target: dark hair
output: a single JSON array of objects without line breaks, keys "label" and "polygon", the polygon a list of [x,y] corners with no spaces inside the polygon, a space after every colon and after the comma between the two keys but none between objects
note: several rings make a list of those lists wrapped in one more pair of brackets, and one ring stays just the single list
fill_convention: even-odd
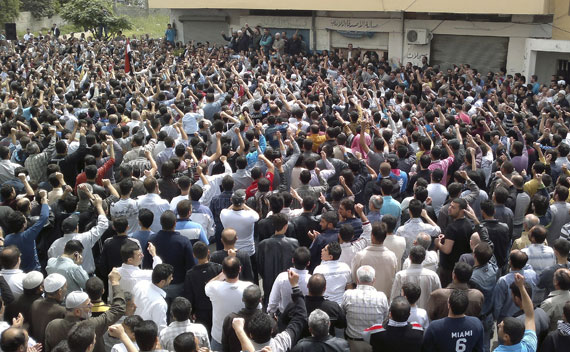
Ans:
[{"label": "dark hair", "polygon": [[553,281],[557,283],[561,290],[570,290],[570,273],[568,269],[562,268],[556,270],[553,277]]},{"label": "dark hair", "polygon": [[183,219],[189,217],[191,213],[192,209],[192,203],[189,199],[184,199],[177,204],[176,208],[179,218]]},{"label": "dark hair", "polygon": [[479,265],[483,265],[487,264],[492,257],[493,255],[493,250],[490,245],[485,242],[480,242],[475,248],[473,252],[474,257],[476,258]]},{"label": "dark hair", "polygon": [[162,263],[153,268],[152,275],[152,283],[156,285],[157,284],[164,280],[166,280],[172,275],[173,275],[174,270],[172,266],[173,265]]},{"label": "dark hair", "polygon": [[176,215],[171,210],[167,210],[161,215],[160,219],[160,223],[162,227],[163,230],[171,230],[175,228],[176,224]]},{"label": "dark hair", "polygon": [[424,247],[418,245],[411,247],[409,256],[412,264],[421,264],[425,259],[426,255],[426,251]]},{"label": "dark hair", "polygon": [[466,291],[457,289],[454,289],[451,293],[449,297],[449,304],[451,312],[455,315],[461,315],[465,313],[467,309],[469,304],[469,300]]},{"label": "dark hair", "polygon": [[234,186],[234,180],[231,175],[226,175],[222,180],[222,187],[223,191],[232,191]]},{"label": "dark hair", "polygon": [[197,351],[197,348],[195,339],[195,335],[191,332],[186,332],[177,336],[173,341],[173,345],[175,352],[193,352]]},{"label": "dark hair", "polygon": [[[70,352],[84,352],[88,349],[90,345],[94,343],[95,337],[95,329],[93,325],[88,321],[82,321],[71,328],[67,336],[67,341]],[[2,345],[3,352],[5,351]]]},{"label": "dark hair", "polygon": [[310,261],[311,257],[310,250],[306,247],[302,246],[304,247],[299,247],[295,249],[293,256],[293,263],[295,268],[299,270],[305,270],[308,265]]},{"label": "dark hair", "polygon": [[76,240],[69,240],[65,245],[64,250],[64,254],[69,255],[79,251],[80,255],[83,252],[84,248],[83,244],[80,241]]},{"label": "dark hair", "polygon": [[158,334],[158,326],[154,321],[150,320],[144,320],[135,328],[134,333],[136,342],[138,346],[141,351],[151,351],[155,345]]},{"label": "dark hair", "polygon": [[85,286],[85,291],[88,295],[91,301],[95,301],[100,300],[104,292],[104,284],[102,280],[98,277],[97,276],[93,276],[86,281]]},{"label": "dark hair", "polygon": [[397,220],[398,221],[396,217],[390,214],[385,214],[387,215],[382,216],[381,222],[385,224],[386,226],[386,232],[389,233],[393,233],[397,224]]},{"label": "dark hair", "polygon": [[[511,291],[514,296],[519,298],[522,299],[522,295],[520,290],[514,281],[509,287]],[[524,283],[525,289],[528,294],[531,299],[532,297],[532,287],[530,283],[525,281]]]},{"label": "dark hair", "polygon": [[307,286],[309,294],[313,296],[321,296],[324,294],[326,287],[326,278],[321,274],[313,274],[309,279]]},{"label": "dark hair", "polygon": [[192,308],[191,302],[187,299],[183,297],[176,297],[172,302],[170,308],[170,312],[172,316],[176,321],[181,322],[190,319],[191,312]]},{"label": "dark hair", "polygon": [[246,308],[251,309],[256,309],[260,302],[262,297],[262,293],[258,285],[252,284],[250,286],[246,287],[246,288],[243,292],[242,300]]},{"label": "dark hair", "polygon": [[151,226],[154,220],[154,213],[150,210],[146,208],[143,208],[139,210],[138,219],[143,227],[148,228]]},{"label": "dark hair", "polygon": [[562,238],[558,238],[560,239],[555,240],[553,244],[553,248],[559,253],[561,257],[568,257],[568,256],[570,252],[570,242]]},{"label": "dark hair", "polygon": [[497,186],[494,191],[494,193],[495,199],[498,204],[505,204],[508,198],[509,194],[507,189],[501,186]]},{"label": "dark hair", "polygon": [[308,195],[310,196],[305,196],[302,200],[303,210],[306,211],[311,211],[314,207],[316,203],[316,198],[312,196]]},{"label": "dark hair", "polygon": [[392,193],[393,189],[393,184],[391,180],[387,179],[382,179],[380,183],[380,187],[383,194],[385,195],[389,195]]},{"label": "dark hair", "polygon": [[411,201],[410,199],[408,210],[409,208],[410,213],[413,218],[419,218],[423,209],[423,207],[422,202],[416,199],[412,199]]},{"label": "dark hair", "polygon": [[408,281],[409,282],[405,282],[402,286],[403,293],[404,295],[407,299],[410,304],[415,304],[420,297],[421,295],[421,288],[418,284],[414,282]]},{"label": "dark hair", "polygon": [[529,238],[535,237],[534,238],[536,243],[543,243],[545,240],[547,235],[547,231],[545,227],[541,225],[535,225],[529,232]]},{"label": "dark hair", "polygon": [[21,253],[18,247],[14,245],[11,245],[4,248],[0,253],[0,263],[3,269],[11,269],[15,268],[18,263]]},{"label": "dark hair", "polygon": [[238,277],[240,270],[241,265],[239,259],[236,257],[231,257],[229,256],[225,258],[224,259],[222,263],[222,270],[226,277],[230,279],[234,279]]},{"label": "dark hair", "polygon": [[492,201],[487,199],[482,202],[481,203],[481,210],[488,216],[494,216],[495,212],[495,206]]},{"label": "dark hair", "polygon": [[508,335],[509,335],[512,345],[517,344],[521,341],[524,336],[525,327],[523,322],[516,318],[510,317],[506,317],[503,321],[503,332]]},{"label": "dark hair", "polygon": [[406,298],[401,296],[399,296],[394,298],[390,306],[391,319],[397,322],[406,322],[410,316],[410,312],[411,308],[410,304]]},{"label": "dark hair", "polygon": [[133,316],[128,316],[124,318],[123,324],[127,327],[134,333],[135,328],[141,324],[144,320],[138,315],[131,315]]},{"label": "dark hair", "polygon": [[127,231],[128,225],[128,220],[126,217],[122,216],[118,217],[113,219],[113,227],[117,233],[124,233]]},{"label": "dark hair", "polygon": [[126,264],[128,261],[128,259],[133,258],[134,254],[134,252],[141,249],[139,245],[135,242],[131,240],[127,240],[121,247],[120,249],[120,253],[122,262]]},{"label": "dark hair", "polygon": [[273,325],[270,316],[260,311],[256,311],[250,318],[246,320],[246,329],[251,335],[253,341],[259,344],[267,343],[271,338],[272,328]]},{"label": "dark hair", "polygon": [[454,267],[453,272],[460,283],[468,283],[471,278],[473,270],[472,266],[469,264],[465,262],[457,262]]},{"label": "dark hair", "polygon": [[338,260],[342,252],[342,250],[339,243],[335,241],[336,242],[330,242],[327,246],[327,248],[330,256],[331,255],[333,259],[334,260]]},{"label": "dark hair", "polygon": [[192,250],[193,250],[194,257],[197,259],[203,259],[207,257],[208,255],[208,247],[205,243],[201,241],[197,241],[193,246]]},{"label": "dark hair", "polygon": [[509,258],[511,265],[514,270],[519,270],[523,269],[526,264],[528,260],[528,255],[524,252],[519,250],[515,250],[510,253]]},{"label": "dark hair", "polygon": [[271,216],[274,227],[275,232],[283,230],[284,228],[288,223],[288,219],[286,215],[281,213],[278,213]]},{"label": "dark hair", "polygon": [[334,228],[336,226],[338,222],[338,217],[336,212],[334,211],[327,211],[322,215],[321,219],[325,220],[328,223],[332,224]]},{"label": "dark hair", "polygon": [[372,225],[372,235],[377,242],[381,244],[383,243],[386,238],[387,232],[387,227],[385,223],[381,222],[377,222]]},{"label": "dark hair", "polygon": [[153,177],[148,177],[143,181],[143,185],[147,193],[154,193],[158,184],[157,180]]},{"label": "dark hair", "polygon": [[350,211],[353,216],[355,212],[354,207],[355,204],[353,200],[349,198],[344,198],[340,203],[340,205],[342,205],[346,211]]},{"label": "dark hair", "polygon": [[86,178],[87,180],[91,180],[96,179],[97,175],[97,170],[98,172],[97,166],[93,165],[89,165],[85,167],[85,172]]},{"label": "dark hair", "polygon": [[[26,219],[24,215],[20,212],[16,211],[9,214],[7,220],[8,226],[11,231],[11,233],[17,233],[21,231],[26,223]],[[6,201],[6,196],[5,198],[2,194],[2,198]],[[4,184],[3,189],[5,185]]]},{"label": "dark hair", "polygon": [[354,236],[354,229],[352,225],[348,224],[342,224],[339,230],[339,235],[343,242],[351,242]]}]

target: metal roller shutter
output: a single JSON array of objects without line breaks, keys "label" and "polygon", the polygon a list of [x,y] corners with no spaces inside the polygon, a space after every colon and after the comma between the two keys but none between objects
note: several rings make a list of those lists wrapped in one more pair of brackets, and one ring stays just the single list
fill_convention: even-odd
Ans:
[{"label": "metal roller shutter", "polygon": [[224,44],[228,44],[222,37],[220,33],[223,32],[228,34],[228,24],[226,21],[225,17],[206,17],[182,16],[179,20],[183,22],[184,38],[187,43],[193,40],[197,43],[199,42],[204,43],[208,41],[211,43]]},{"label": "metal roller shutter", "polygon": [[499,69],[506,67],[508,44],[509,40],[508,37],[490,37],[474,36],[442,35],[434,34],[431,43],[430,65],[438,64],[443,71],[454,66],[452,65],[468,64],[473,68],[478,70],[483,75],[489,71],[498,72]]}]

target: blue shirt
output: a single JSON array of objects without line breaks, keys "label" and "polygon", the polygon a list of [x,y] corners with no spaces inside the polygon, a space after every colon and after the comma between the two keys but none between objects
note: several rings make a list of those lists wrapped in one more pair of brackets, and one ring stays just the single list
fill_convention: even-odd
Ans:
[{"label": "blue shirt", "polygon": [[277,125],[273,124],[275,125],[270,125],[266,128],[265,133],[266,138],[268,141],[271,147],[275,149],[279,149],[280,143],[279,145],[279,140],[276,136],[277,131],[281,132],[282,136],[282,137],[286,135],[287,127],[288,129],[288,124]]},{"label": "blue shirt", "polygon": [[338,242],[338,236],[339,232],[338,229],[328,229],[319,235],[313,242],[310,247],[311,258],[310,263],[310,272],[312,272],[316,266],[318,266],[321,262],[321,253],[322,249],[326,247],[329,243],[334,242]]},{"label": "blue shirt", "polygon": [[473,351],[478,352],[483,352],[483,327],[481,321],[477,318],[469,316],[459,318],[445,318],[432,321],[424,334],[422,346],[422,352],[441,351],[460,351],[469,352]]},{"label": "blue shirt", "polygon": [[205,232],[202,226],[195,222],[188,220],[184,220],[178,219],[176,225],[176,229],[180,234],[189,239],[194,243],[199,240],[203,242],[207,245],[210,245]]},{"label": "blue shirt", "polygon": [[166,39],[168,41],[173,43],[175,38],[176,32],[177,31],[173,28],[169,28],[171,29],[167,29],[165,33]]},{"label": "blue shirt", "polygon": [[[153,243],[156,248],[157,255],[162,259],[164,263],[172,265],[174,269],[172,284],[180,284],[184,282],[186,271],[193,267],[196,263],[192,250],[192,245],[189,239],[183,236],[177,231],[169,231],[161,230],[156,233],[151,235],[149,239],[149,242]],[[149,258],[145,258],[146,261],[150,261],[153,259]]]},{"label": "blue shirt", "polygon": [[498,352],[506,351],[527,352],[535,352],[537,349],[537,337],[535,331],[531,330],[525,330],[523,338],[520,343],[510,346],[500,345],[493,351]]},{"label": "blue shirt", "polygon": [[4,245],[7,246],[13,245],[17,246],[21,253],[21,260],[20,269],[25,272],[29,272],[35,270],[40,271],[41,269],[37,253],[36,245],[35,241],[40,232],[48,220],[50,208],[47,204],[42,204],[39,219],[29,228],[22,232],[8,235],[5,239]]},{"label": "blue shirt", "polygon": [[396,228],[396,230],[400,223],[401,213],[401,206],[399,202],[395,200],[392,196],[383,196],[383,204],[381,210],[380,208],[380,213],[381,215],[385,215],[389,214],[392,215],[398,220]]}]

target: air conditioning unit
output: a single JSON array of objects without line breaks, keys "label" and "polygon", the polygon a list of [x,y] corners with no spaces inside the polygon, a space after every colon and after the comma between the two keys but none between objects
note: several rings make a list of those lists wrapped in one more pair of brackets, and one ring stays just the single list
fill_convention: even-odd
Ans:
[{"label": "air conditioning unit", "polygon": [[408,44],[412,44],[421,45],[428,44],[431,38],[429,33],[428,30],[424,29],[410,29],[406,31],[406,37]]}]

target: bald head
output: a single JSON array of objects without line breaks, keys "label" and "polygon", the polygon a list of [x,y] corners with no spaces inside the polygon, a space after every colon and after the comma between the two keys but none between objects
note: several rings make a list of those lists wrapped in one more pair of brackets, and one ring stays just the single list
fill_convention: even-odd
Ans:
[{"label": "bald head", "polygon": [[227,228],[222,231],[221,239],[223,244],[228,247],[232,247],[235,245],[237,238],[237,234],[235,230],[231,228]]},{"label": "bald head", "polygon": [[245,289],[243,293],[243,297],[242,299],[246,308],[251,309],[255,309],[261,301],[262,295],[261,291],[258,285],[252,284]]},{"label": "bald head", "polygon": [[0,340],[0,347],[3,351],[8,352],[27,351],[27,343],[28,337],[27,333],[24,329],[20,328],[16,328],[10,327],[4,331],[1,335]]},{"label": "bald head", "polygon": [[326,289],[326,281],[325,277],[321,274],[315,274],[310,277],[310,278],[307,285],[308,289],[308,292],[310,296],[323,296]]},{"label": "bald head", "polygon": [[415,241],[415,244],[420,246],[427,250],[428,250],[431,244],[431,236],[426,233],[422,232],[418,234]]},{"label": "bald head", "polygon": [[472,234],[470,238],[470,247],[472,251],[473,251],[475,247],[481,243],[481,240],[479,234],[476,232]]}]

